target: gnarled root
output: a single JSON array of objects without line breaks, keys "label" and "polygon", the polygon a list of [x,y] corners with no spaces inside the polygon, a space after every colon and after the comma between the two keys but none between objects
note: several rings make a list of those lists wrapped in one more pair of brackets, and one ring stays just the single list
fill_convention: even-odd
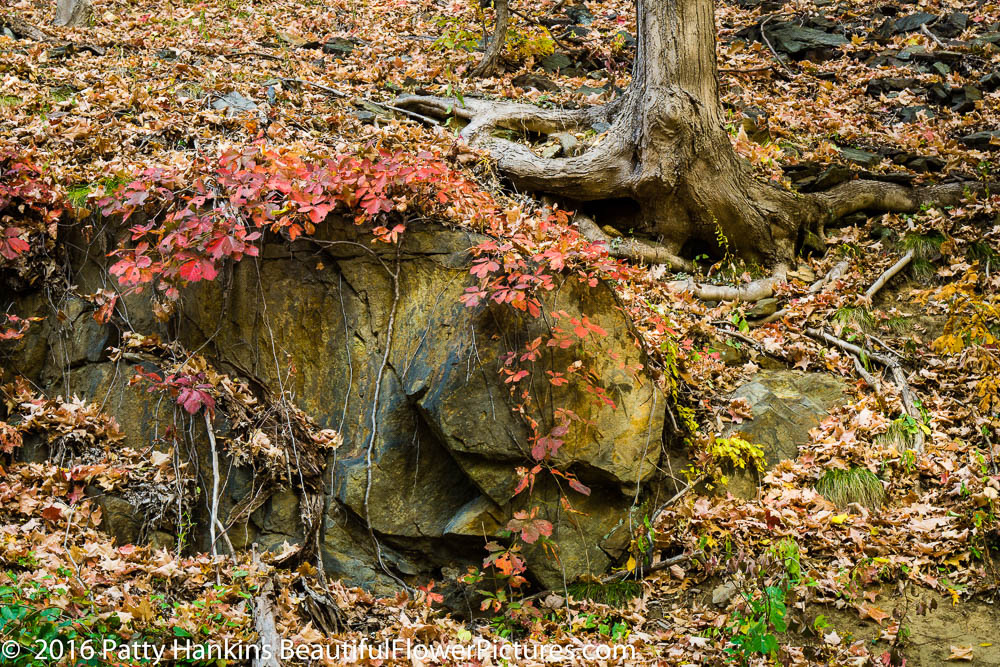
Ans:
[{"label": "gnarled root", "polygon": [[585,237],[592,242],[603,243],[612,257],[650,264],[665,264],[675,271],[681,271],[694,272],[694,263],[676,255],[664,246],[637,239],[613,238],[608,235],[591,219],[583,215],[578,214],[574,219],[574,223]]},{"label": "gnarled root", "polygon": [[773,276],[755,281],[739,287],[701,283],[695,280],[677,281],[669,282],[668,286],[679,291],[690,291],[696,298],[707,301],[738,301],[753,302],[773,296],[775,287],[786,279],[784,269],[780,269]]}]

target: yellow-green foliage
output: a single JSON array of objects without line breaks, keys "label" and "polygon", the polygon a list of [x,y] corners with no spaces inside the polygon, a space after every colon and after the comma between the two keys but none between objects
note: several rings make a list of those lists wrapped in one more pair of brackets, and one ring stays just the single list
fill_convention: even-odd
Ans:
[{"label": "yellow-green foliage", "polygon": [[554,53],[555,43],[547,29],[541,26],[529,26],[522,31],[512,30],[508,32],[506,46],[516,60],[520,61],[529,57],[543,58]]},{"label": "yellow-green foliage", "polygon": [[763,470],[765,466],[765,460],[763,451],[759,445],[753,444],[735,435],[727,438],[715,438],[708,448],[708,453],[717,461],[726,461],[732,464],[736,469],[745,469],[748,463],[759,471]]},{"label": "yellow-green foliage", "polygon": [[818,492],[839,507],[844,507],[852,503],[858,503],[871,509],[875,509],[881,506],[885,498],[885,493],[882,483],[876,475],[864,467],[853,467],[849,469],[830,469],[820,478],[815,487]]}]

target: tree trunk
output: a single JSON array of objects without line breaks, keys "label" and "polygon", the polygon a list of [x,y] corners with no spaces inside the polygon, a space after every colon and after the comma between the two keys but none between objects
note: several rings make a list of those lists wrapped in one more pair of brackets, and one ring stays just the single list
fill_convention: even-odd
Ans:
[{"label": "tree trunk", "polygon": [[473,76],[482,77],[492,76],[496,72],[506,40],[510,16],[509,7],[509,0],[494,0],[496,15],[495,27],[483,57],[473,72]]},{"label": "tree trunk", "polygon": [[640,205],[642,227],[660,237],[669,250],[677,255],[688,240],[696,239],[713,245],[721,240],[746,259],[776,265],[792,259],[798,237],[798,207],[789,194],[755,181],[747,164],[738,157],[723,126],[716,63],[716,35],[712,0],[638,0],[637,11],[639,41],[632,82],[611,132],[620,133],[625,163],[621,181],[627,194]]},{"label": "tree trunk", "polygon": [[90,0],[57,0],[56,15],[54,22],[55,25],[60,26],[77,27],[86,25],[90,19],[91,11]]},{"label": "tree trunk", "polygon": [[[748,164],[737,155],[724,128],[718,91],[713,0],[637,0],[638,46],[631,84],[620,98],[607,105],[574,111],[540,109],[532,105],[423,97],[402,98],[397,104],[441,115],[454,114],[470,121],[461,134],[469,143],[489,150],[502,172],[520,189],[545,192],[581,201],[628,198],[639,204],[638,228],[660,239],[664,246],[659,251],[642,242],[635,247],[635,259],[655,258],[685,271],[691,264],[678,255],[687,242],[695,239],[711,245],[723,244],[746,260],[778,268],[788,265],[803,244],[823,248],[824,224],[859,209],[910,212],[931,201],[945,204],[961,202],[964,190],[984,191],[986,183],[956,184],[919,189],[869,181],[850,181],[828,192],[803,195],[754,179]],[[588,126],[598,120],[612,122],[605,140],[578,157],[547,159],[534,154],[526,145],[494,137],[494,128],[547,133]],[[584,233],[596,240],[610,240],[592,223]]]}]

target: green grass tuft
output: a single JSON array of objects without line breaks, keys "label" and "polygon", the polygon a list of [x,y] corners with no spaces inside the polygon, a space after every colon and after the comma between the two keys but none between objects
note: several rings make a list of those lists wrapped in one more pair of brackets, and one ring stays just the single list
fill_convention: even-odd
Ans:
[{"label": "green grass tuft", "polygon": [[941,248],[946,239],[941,233],[933,232],[928,234],[912,233],[905,235],[902,242],[905,249],[913,251],[915,259],[931,260],[940,254]]},{"label": "green grass tuft", "polygon": [[858,503],[874,510],[883,504],[885,497],[885,492],[881,482],[875,474],[863,467],[853,467],[847,470],[841,469],[830,469],[820,478],[815,487],[818,492],[839,507],[845,507],[852,503]]},{"label": "green grass tuft", "polygon": [[971,244],[968,250],[967,256],[970,261],[978,261],[988,273],[992,266],[996,266],[1000,261],[1000,254],[987,241],[978,241]]},{"label": "green grass tuft", "polygon": [[876,325],[876,320],[871,310],[863,307],[843,306],[836,311],[833,316],[833,320],[842,326],[847,327],[861,331],[870,331],[874,329]]},{"label": "green grass tuft", "polygon": [[615,607],[621,607],[630,601],[640,596],[642,592],[642,586],[640,582],[632,580],[610,582],[605,584],[591,581],[578,582],[568,585],[568,593],[578,600],[585,599]]},{"label": "green grass tuft", "polygon": [[67,198],[72,205],[76,208],[82,208],[86,206],[88,196],[92,190],[92,186],[88,185],[78,185],[67,188]]},{"label": "green grass tuft", "polygon": [[913,422],[904,416],[896,419],[891,422],[885,433],[880,434],[875,437],[875,444],[886,449],[893,447],[900,452],[912,449],[916,438],[916,429]]}]

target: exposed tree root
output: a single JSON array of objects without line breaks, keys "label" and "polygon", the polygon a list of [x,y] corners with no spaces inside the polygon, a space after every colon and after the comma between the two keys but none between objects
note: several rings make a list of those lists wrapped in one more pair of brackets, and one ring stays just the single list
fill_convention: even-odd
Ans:
[{"label": "exposed tree root", "polygon": [[701,283],[692,279],[684,281],[675,281],[668,283],[670,287],[679,291],[689,291],[697,298],[707,301],[739,301],[752,302],[773,296],[775,287],[787,278],[782,268],[777,274],[739,287]]},{"label": "exposed tree root", "polygon": [[887,182],[860,179],[846,182],[826,191],[808,195],[825,208],[828,223],[858,211],[913,213],[928,205],[958,205],[969,195],[981,195],[987,191],[996,191],[998,185],[975,181],[913,187]]},{"label": "exposed tree root", "polygon": [[820,292],[826,285],[838,280],[846,273],[850,266],[849,261],[842,261],[837,264],[820,279],[814,282],[809,289],[809,294],[814,294]]},{"label": "exposed tree root", "polygon": [[[821,193],[796,193],[752,180],[738,164],[729,144],[715,146],[720,166],[698,164],[707,173],[690,176],[699,183],[683,184],[675,174],[665,175],[663,165],[643,165],[642,152],[669,151],[669,146],[644,146],[644,130],[629,122],[630,116],[653,114],[640,106],[646,98],[633,87],[621,97],[606,105],[577,110],[547,110],[524,104],[484,100],[415,96],[398,99],[397,106],[437,117],[453,115],[469,122],[460,134],[469,144],[488,151],[499,168],[518,188],[588,201],[630,197],[643,207],[651,231],[667,238],[663,248],[639,241],[612,244],[597,226],[581,225],[588,237],[618,247],[614,256],[669,265],[686,270],[691,265],[676,254],[689,236],[712,240],[719,229],[742,254],[774,264],[789,261],[796,248],[796,240],[821,251],[825,245],[824,228],[841,217],[859,211],[912,213],[929,204],[956,205],[968,195],[985,193],[991,185],[975,181],[914,187],[865,179],[850,181]],[[577,157],[545,158],[536,155],[527,145],[493,136],[495,129],[506,129],[547,134],[588,126],[600,121],[613,123],[603,141]],[[658,119],[643,118],[646,123],[673,125],[693,114],[682,100]],[[690,160],[704,162],[714,144],[708,140]],[[723,299],[752,298],[723,290]],[[719,179],[715,187],[699,181],[704,177]],[[684,133],[668,127],[670,137]],[[755,299],[771,296],[760,290]],[[675,219],[688,214],[689,220]]]},{"label": "exposed tree root", "polygon": [[675,271],[682,271],[693,272],[695,268],[693,262],[676,256],[665,247],[637,239],[613,238],[607,234],[591,219],[586,216],[578,214],[574,219],[575,224],[583,235],[592,242],[603,243],[612,257],[650,264],[665,264]]}]

